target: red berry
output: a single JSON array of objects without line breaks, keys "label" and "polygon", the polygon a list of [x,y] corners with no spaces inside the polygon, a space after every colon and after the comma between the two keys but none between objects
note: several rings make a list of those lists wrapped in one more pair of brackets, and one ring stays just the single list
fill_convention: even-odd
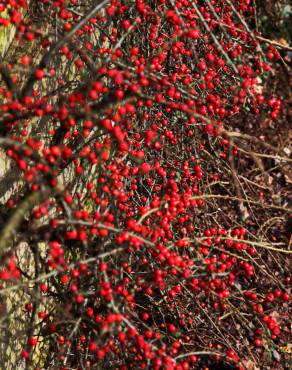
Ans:
[{"label": "red berry", "polygon": [[258,338],[257,337],[254,341],[255,346],[259,348],[260,347],[262,346],[262,340]]},{"label": "red berry", "polygon": [[198,65],[198,69],[201,71],[205,71],[207,68],[207,66],[205,62],[199,62]]},{"label": "red berry", "polygon": [[41,79],[45,76],[45,72],[43,70],[37,69],[35,72],[35,76],[37,79]]},{"label": "red berry", "polygon": [[149,173],[151,169],[151,165],[148,163],[143,163],[140,168],[141,172],[144,174],[145,174]]},{"label": "red berry", "polygon": [[282,300],[286,302],[289,302],[290,298],[288,293],[286,292],[285,291],[282,295]]}]

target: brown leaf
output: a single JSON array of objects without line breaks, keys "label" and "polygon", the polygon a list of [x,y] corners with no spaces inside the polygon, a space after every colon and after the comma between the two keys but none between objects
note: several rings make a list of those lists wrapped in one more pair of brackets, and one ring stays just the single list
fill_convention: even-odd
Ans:
[{"label": "brown leaf", "polygon": [[276,40],[275,41],[283,45],[283,46],[287,46],[285,47],[289,46],[289,44],[287,40],[283,38],[280,38]]},{"label": "brown leaf", "polygon": [[244,367],[248,370],[260,370],[260,368],[258,368],[254,362],[250,359],[247,361],[243,361],[243,363]]},{"label": "brown leaf", "polygon": [[271,118],[267,117],[266,117],[262,119],[261,119],[259,123],[261,128],[269,128],[273,127],[273,122]]}]

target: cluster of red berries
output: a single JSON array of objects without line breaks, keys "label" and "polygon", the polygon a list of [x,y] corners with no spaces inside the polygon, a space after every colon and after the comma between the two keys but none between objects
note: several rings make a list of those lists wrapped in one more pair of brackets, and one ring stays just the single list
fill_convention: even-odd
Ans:
[{"label": "cluster of red berries", "polygon": [[[43,362],[59,369],[105,367],[120,369],[137,368],[185,370],[204,367],[213,362],[225,361],[242,368],[241,362],[249,356],[250,347],[262,353],[265,342],[279,343],[285,319],[271,313],[289,302],[289,276],[278,273],[265,248],[255,237],[256,229],[238,226],[242,220],[230,202],[220,209],[214,198],[239,201],[231,186],[223,194],[217,191],[219,186],[235,181],[229,168],[230,163],[240,168],[240,154],[246,149],[230,133],[249,122],[257,124],[256,117],[261,114],[277,119],[281,109],[281,99],[263,91],[261,83],[272,62],[279,60],[279,52],[249,32],[246,22],[253,21],[253,8],[249,0],[227,1],[166,0],[104,1],[93,10],[91,1],[41,0],[38,9],[47,27],[31,23],[23,14],[30,9],[24,0],[11,0],[0,3],[0,27],[15,26],[15,41],[33,48],[36,43],[44,56],[40,59],[22,52],[18,63],[5,63],[6,86],[0,86],[1,132],[10,140],[5,144],[6,154],[18,166],[24,185],[20,192],[25,200],[38,193],[40,200],[25,209],[20,232],[35,254],[35,292],[26,291],[25,315],[30,323],[37,317],[37,323],[23,333],[28,333],[21,355],[29,367],[39,355],[36,347],[43,341],[51,351]],[[26,267],[12,257],[0,272],[2,281],[31,276],[25,272]],[[10,213],[18,216],[19,198],[12,195],[6,203]],[[239,332],[246,340],[239,346],[235,338]],[[262,204],[256,198],[249,206]],[[268,267],[262,267],[259,257]]]}]

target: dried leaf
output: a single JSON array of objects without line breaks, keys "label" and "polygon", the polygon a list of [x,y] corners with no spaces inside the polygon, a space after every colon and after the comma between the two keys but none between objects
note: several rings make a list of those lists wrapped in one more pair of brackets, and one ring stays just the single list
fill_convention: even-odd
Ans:
[{"label": "dried leaf", "polygon": [[292,344],[290,343],[289,343],[285,346],[279,347],[279,348],[281,352],[291,354],[292,352]]},{"label": "dried leaf", "polygon": [[250,359],[247,361],[243,361],[243,363],[244,367],[248,370],[260,370],[260,368],[258,368],[254,362]]},{"label": "dried leaf", "polygon": [[287,40],[283,38],[280,38],[276,40],[275,41],[283,45],[283,46],[287,46],[285,47],[289,46],[289,44]]}]

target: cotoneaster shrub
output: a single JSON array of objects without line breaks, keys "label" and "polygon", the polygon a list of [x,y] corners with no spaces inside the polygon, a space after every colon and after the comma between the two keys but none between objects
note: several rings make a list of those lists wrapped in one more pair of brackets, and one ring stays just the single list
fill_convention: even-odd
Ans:
[{"label": "cotoneaster shrub", "polygon": [[[283,349],[288,341],[289,322],[288,307],[290,290],[289,259],[291,253],[286,225],[289,214],[285,191],[274,192],[278,177],[266,167],[269,160],[279,167],[290,163],[289,150],[280,143],[276,146],[262,138],[260,121],[267,120],[276,132],[283,102],[265,82],[285,55],[285,46],[267,39],[254,32],[256,15],[251,0],[114,1],[9,0],[0,2],[1,28],[9,28],[14,36],[1,61],[1,96],[0,143],[11,166],[2,179],[7,186],[2,194],[2,229],[0,234],[2,315],[6,328],[1,349],[3,367],[22,369],[223,369],[227,367],[241,369],[285,369],[287,359]],[[12,302],[22,297],[16,309]]]}]

